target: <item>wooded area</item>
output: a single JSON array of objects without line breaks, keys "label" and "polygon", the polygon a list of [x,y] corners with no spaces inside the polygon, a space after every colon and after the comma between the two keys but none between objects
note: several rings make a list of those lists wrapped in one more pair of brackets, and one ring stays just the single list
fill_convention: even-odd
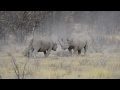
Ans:
[{"label": "wooded area", "polygon": [[[27,35],[33,34],[36,33],[46,33],[50,35],[53,34],[60,36],[62,36],[64,33],[64,36],[69,35],[74,29],[75,24],[80,24],[82,27],[83,31],[85,27],[87,31],[92,31],[91,34],[94,34],[93,39],[96,34],[98,38],[101,35],[106,34],[110,34],[119,33],[120,27],[119,28],[120,20],[120,12],[116,11],[0,11],[0,38],[1,44],[7,44],[9,40],[10,36],[10,35],[14,36],[15,40],[20,43],[23,43]],[[95,32],[97,33],[94,33]]]}]

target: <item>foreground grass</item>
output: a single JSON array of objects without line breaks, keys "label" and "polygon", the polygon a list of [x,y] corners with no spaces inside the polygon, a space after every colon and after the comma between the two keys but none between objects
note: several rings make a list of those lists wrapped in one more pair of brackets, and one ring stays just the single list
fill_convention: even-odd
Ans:
[{"label": "foreground grass", "polygon": [[[39,57],[35,59],[33,58],[29,59],[25,57],[24,58],[20,52],[13,52],[12,54],[16,60],[16,62],[19,68],[20,74],[21,75],[24,68],[24,63],[25,65],[26,59],[28,61],[26,67],[25,74],[25,78],[28,79],[109,79],[120,78],[120,63],[119,59],[120,57],[120,53],[111,53],[113,54],[105,53],[107,54],[99,53],[92,53],[87,56],[82,56],[64,57],[59,57],[52,55],[51,54],[48,58],[44,58],[43,54]],[[0,74],[2,78],[7,78],[11,79],[13,78],[17,78],[15,73],[13,69],[13,64],[11,61],[12,58],[6,53],[1,53],[0,56]]]}]

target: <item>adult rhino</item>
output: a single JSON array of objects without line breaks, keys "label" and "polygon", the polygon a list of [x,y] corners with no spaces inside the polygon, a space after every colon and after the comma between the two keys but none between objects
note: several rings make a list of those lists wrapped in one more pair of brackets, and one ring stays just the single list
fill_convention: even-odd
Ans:
[{"label": "adult rhino", "polygon": [[39,52],[44,52],[45,57],[48,57],[51,51],[51,50],[56,51],[57,47],[57,43],[53,42],[51,38],[46,36],[47,37],[42,36],[44,37],[40,36],[42,37],[36,37],[31,39],[29,46],[25,49],[24,56],[31,57],[33,55],[35,57],[37,56],[35,55]]},{"label": "adult rhino", "polygon": [[77,51],[79,56],[81,53],[81,49],[85,48],[84,49],[84,55],[86,55],[87,47],[88,49],[88,44],[87,39],[84,34],[72,34],[72,35],[67,38],[68,39],[63,39],[59,40],[60,45],[63,50],[64,50],[68,49],[71,55],[72,55],[72,48],[74,50],[74,54],[76,54]]}]

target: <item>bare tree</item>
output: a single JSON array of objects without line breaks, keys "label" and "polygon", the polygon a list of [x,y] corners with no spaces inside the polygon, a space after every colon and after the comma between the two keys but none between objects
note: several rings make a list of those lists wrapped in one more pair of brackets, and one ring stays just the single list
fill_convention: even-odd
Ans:
[{"label": "bare tree", "polygon": [[16,64],[16,60],[11,53],[8,53],[8,54],[11,58],[12,63],[13,65],[13,69],[17,77],[17,79],[24,79],[25,77],[25,72],[27,63],[27,59],[24,65],[23,71],[21,73],[20,70],[17,63]]}]

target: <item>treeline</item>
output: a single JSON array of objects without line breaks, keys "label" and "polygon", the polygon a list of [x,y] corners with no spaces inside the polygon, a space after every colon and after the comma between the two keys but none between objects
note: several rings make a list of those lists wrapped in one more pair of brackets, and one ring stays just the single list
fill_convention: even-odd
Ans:
[{"label": "treeline", "polygon": [[55,33],[59,33],[64,31],[69,32],[71,32],[73,28],[72,28],[74,24],[79,23],[82,25],[83,24],[89,25],[92,28],[98,28],[95,30],[107,30],[108,33],[112,31],[115,29],[119,31],[120,19],[120,12],[110,11],[112,12],[104,11],[0,11],[0,39],[2,43],[6,43],[9,37],[7,37],[11,34],[15,36],[17,41],[22,43],[22,42],[28,34],[33,34],[31,33],[37,32],[42,33],[47,32],[50,34],[54,32]]},{"label": "treeline", "polygon": [[[61,22],[60,19],[63,18],[67,18],[61,15],[61,14],[65,12],[59,11],[0,11],[0,40],[3,40],[5,44],[7,37],[10,34],[12,34],[16,36],[16,38],[18,38],[21,42],[23,41],[25,36],[28,34],[32,33],[36,30],[38,30],[35,28],[40,27],[40,29],[38,31],[42,33],[43,32],[47,32],[45,31],[49,29],[50,32],[52,25],[56,24],[57,22]],[[67,22],[69,21],[66,21],[67,19],[65,21]]]},{"label": "treeline", "polygon": [[38,12],[32,11],[1,11],[0,14],[0,39],[3,39],[5,43],[8,35],[9,34],[13,34],[17,37],[20,38],[18,37],[22,37],[22,41],[24,37],[24,36],[32,32],[33,28],[37,27],[40,23],[44,19],[47,12],[41,12],[43,11]]}]

